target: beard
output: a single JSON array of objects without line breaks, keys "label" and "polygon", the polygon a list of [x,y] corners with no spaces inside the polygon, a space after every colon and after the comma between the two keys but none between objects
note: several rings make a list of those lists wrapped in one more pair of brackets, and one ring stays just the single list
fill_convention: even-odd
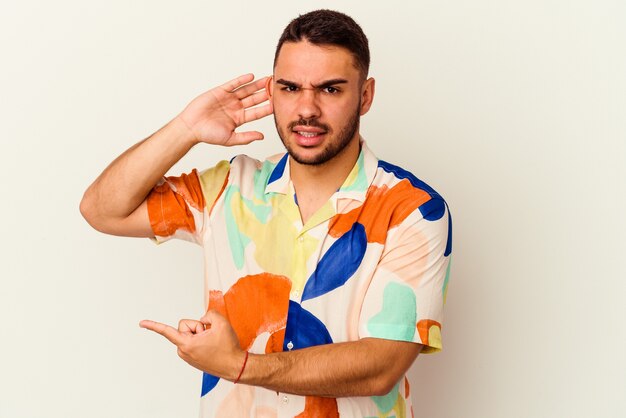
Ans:
[{"label": "beard", "polygon": [[[287,127],[287,132],[283,132],[274,114],[274,120],[277,131],[288,153],[297,163],[305,165],[321,165],[331,160],[343,151],[351,141],[359,128],[360,118],[359,111],[361,103],[360,102],[346,124],[340,129],[336,137],[332,137],[334,130],[329,126],[320,122],[316,119],[303,119],[289,123]],[[316,155],[307,159],[297,153],[286,139],[288,134],[291,133],[295,126],[308,126],[322,128],[330,138],[326,143],[323,150]]]}]

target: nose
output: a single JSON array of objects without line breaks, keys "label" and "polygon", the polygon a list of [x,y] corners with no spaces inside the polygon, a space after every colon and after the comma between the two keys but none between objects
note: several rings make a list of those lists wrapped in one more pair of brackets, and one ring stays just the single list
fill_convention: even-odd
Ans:
[{"label": "nose", "polygon": [[319,103],[317,92],[313,89],[302,89],[299,96],[297,104],[297,111],[300,118],[305,119],[310,119],[319,118],[321,115],[321,109]]}]

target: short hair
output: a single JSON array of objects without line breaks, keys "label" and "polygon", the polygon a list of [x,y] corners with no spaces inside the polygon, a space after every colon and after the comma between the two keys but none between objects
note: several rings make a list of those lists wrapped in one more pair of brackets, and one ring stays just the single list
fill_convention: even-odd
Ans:
[{"label": "short hair", "polygon": [[284,30],[278,42],[275,53],[274,62],[275,67],[281,48],[285,42],[299,42],[304,40],[316,45],[331,45],[343,47],[353,55],[357,69],[362,73],[363,78],[367,77],[370,61],[370,53],[367,38],[360,26],[350,17],[340,12],[324,9],[320,9],[301,15],[291,21]]}]

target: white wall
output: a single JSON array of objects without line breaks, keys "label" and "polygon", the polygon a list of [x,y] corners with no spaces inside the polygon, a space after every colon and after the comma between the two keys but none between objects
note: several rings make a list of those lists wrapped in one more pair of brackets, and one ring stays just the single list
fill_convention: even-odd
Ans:
[{"label": "white wall", "polygon": [[[626,167],[626,54],[626,7],[624,1],[541,0],[379,2],[345,1],[132,1],[3,1],[0,13],[0,162],[2,238],[0,289],[0,418],[148,417],[196,417],[201,376],[180,360],[170,344],[137,328],[139,319],[150,318],[174,323],[180,318],[201,315],[201,249],[182,242],[156,247],[147,241],[103,236],[90,229],[77,212],[83,190],[118,153],[161,126],[197,94],[242,72],[269,74],[275,43],[284,25],[298,13],[325,6],[345,11],[361,23],[370,39],[378,91],[374,107],[363,121],[363,133],[378,156],[404,166],[431,184],[447,198],[454,215],[453,276],[450,283],[442,354],[420,357],[412,371],[418,383],[413,385],[416,418],[626,417],[624,341]],[[245,152],[260,156],[280,150],[270,118],[257,123],[269,139],[245,149],[197,148],[173,169],[175,173]]]}]

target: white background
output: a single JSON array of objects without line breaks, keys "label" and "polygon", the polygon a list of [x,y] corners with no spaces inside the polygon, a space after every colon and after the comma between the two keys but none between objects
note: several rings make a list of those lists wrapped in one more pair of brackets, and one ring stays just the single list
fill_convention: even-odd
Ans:
[{"label": "white background", "polygon": [[[624,337],[626,172],[626,4],[621,0],[508,0],[372,2],[354,1],[41,1],[3,1],[0,11],[1,258],[0,269],[0,418],[149,417],[188,417],[197,415],[201,375],[178,358],[172,345],[136,326],[144,317],[169,322],[202,315],[202,262],[200,248],[180,241],[156,247],[148,241],[104,236],[90,229],[77,210],[84,189],[114,157],[167,122],[194,96],[241,73],[270,74],[275,43],[285,25],[299,13],[325,6],[352,14],[370,38],[377,93],[372,111],[362,120],[362,133],[379,157],[409,169],[445,196],[452,210],[454,225],[453,263],[444,326],[444,352],[433,356],[420,356],[412,370],[415,417],[437,418],[626,417],[626,374]],[[268,137],[264,142],[240,149],[196,148],[171,173],[208,166],[242,151],[259,157],[282,150],[269,117],[255,125]]]}]

